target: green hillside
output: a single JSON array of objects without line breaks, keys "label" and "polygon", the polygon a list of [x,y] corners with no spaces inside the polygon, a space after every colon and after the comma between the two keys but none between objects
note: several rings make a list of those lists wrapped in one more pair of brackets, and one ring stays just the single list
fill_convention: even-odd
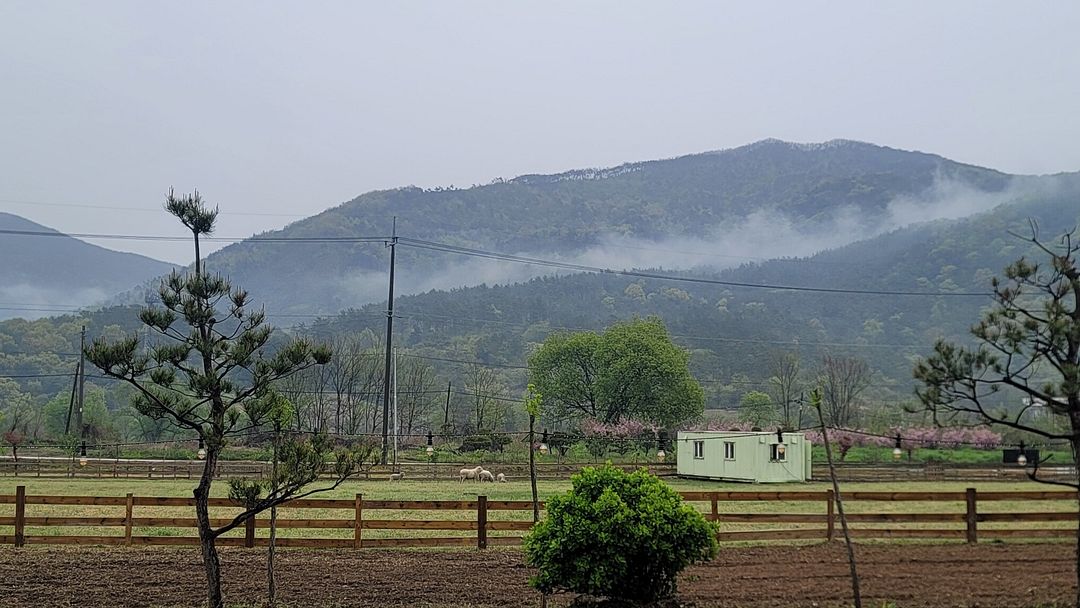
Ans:
[{"label": "green hillside", "polygon": [[[967,218],[914,225],[803,258],[769,260],[720,271],[655,271],[714,282],[701,283],[607,274],[577,274],[542,277],[511,285],[481,285],[402,296],[397,299],[395,337],[404,375],[426,370],[415,384],[425,394],[441,392],[450,380],[455,420],[467,419],[471,400],[468,390],[479,382],[478,369],[494,370],[482,389],[503,404],[515,404],[525,381],[523,366],[530,351],[552,331],[602,328],[619,319],[656,315],[666,323],[676,342],[690,350],[691,370],[706,389],[706,407],[731,410],[745,391],[763,388],[776,352],[798,353],[809,374],[823,354],[856,356],[868,361],[876,381],[866,397],[882,411],[900,411],[897,404],[910,396],[911,363],[940,336],[961,338],[988,298],[940,295],[987,291],[990,277],[1028,250],[1024,242],[1008,233],[1027,230],[1029,218],[1037,221],[1047,237],[1080,224],[1080,173],[1044,178],[1011,178],[1008,184],[996,173],[954,165],[935,157],[853,144],[815,149],[770,143],[717,155],[754,155],[769,151],[780,159],[861,150],[927,165],[905,177],[910,188],[930,187],[945,166],[974,174],[991,193],[1009,189],[1008,205]],[[14,403],[40,417],[64,409],[77,356],[79,328],[85,323],[90,337],[138,330],[137,309],[123,307],[32,321],[17,319],[0,322],[0,377],[0,398],[10,419]],[[243,245],[273,256],[287,269],[279,273],[269,266],[265,272],[278,287],[252,291],[255,305],[266,304],[273,323],[282,328],[275,339],[286,340],[289,333],[306,333],[331,342],[359,335],[358,349],[350,353],[381,375],[380,340],[385,324],[385,302],[357,306],[343,314],[319,318],[289,311],[289,307],[317,301],[323,293],[301,278],[292,278],[290,264],[304,265],[308,275],[327,278],[342,261],[328,253],[321,257],[299,253],[305,245],[255,245]],[[129,396],[91,371],[89,383],[108,389],[97,393],[116,415],[111,432],[137,436],[147,433],[136,416],[122,415]],[[646,170],[667,170],[709,160],[704,156],[642,165],[649,168],[576,181],[591,187],[610,186]],[[377,377],[359,393],[367,417],[357,429],[375,428],[381,394]],[[803,195],[789,197],[785,212],[802,214],[807,221],[843,206],[813,205]],[[831,293],[757,288],[732,283],[891,292],[917,292],[921,295]],[[571,188],[572,180],[528,177],[512,188]],[[400,281],[432,268],[408,261],[411,249],[401,247]],[[443,411],[432,403],[431,396],[415,423],[426,429],[440,421],[424,417]],[[485,187],[464,192],[416,193],[418,202],[485,191]],[[521,223],[523,231],[557,230],[555,221]],[[664,230],[689,230],[689,220],[673,217]],[[876,197],[862,199],[884,206],[895,197],[883,188]],[[515,251],[510,240],[483,245],[492,250]],[[226,255],[212,256],[211,268],[221,271]],[[314,399],[310,383],[296,395],[305,400]],[[897,180],[885,172],[876,175],[881,182]],[[250,282],[234,273],[235,283],[248,287]],[[453,241],[446,233],[423,235]],[[381,292],[385,277],[374,281]],[[916,173],[929,180],[916,184]],[[862,183],[874,180],[860,172]],[[507,425],[517,424],[510,412]]]},{"label": "green hillside", "polygon": [[[0,300],[0,319],[18,316],[41,316],[60,303],[64,307],[83,306],[102,302],[117,292],[129,289],[152,278],[168,273],[175,266],[145,256],[114,251],[65,236],[54,230],[12,214],[0,213],[0,230],[5,231],[0,237]],[[24,235],[19,232],[48,233],[56,236],[45,237]],[[22,309],[8,309],[12,303]]]},{"label": "green hillside", "polygon": [[[846,141],[804,145],[769,140],[736,149],[555,175],[528,175],[480,186],[426,190],[413,187],[373,192],[263,236],[277,238],[388,236],[395,216],[399,234],[414,238],[508,252],[571,257],[612,236],[658,241],[667,238],[711,238],[719,229],[753,213],[776,213],[808,230],[829,226],[839,215],[857,212],[861,221],[874,223],[897,196],[919,197],[943,181],[963,184],[978,192],[1001,192],[1012,178],[996,171],[956,163],[938,156]],[[379,243],[261,243],[250,240],[227,247],[209,257],[207,266],[237,279],[274,312],[331,313],[385,297],[381,277],[388,265],[386,249]],[[433,284],[446,289],[455,285],[431,281],[459,261],[416,250],[401,250],[398,262],[414,272],[411,285],[418,290]]]}]

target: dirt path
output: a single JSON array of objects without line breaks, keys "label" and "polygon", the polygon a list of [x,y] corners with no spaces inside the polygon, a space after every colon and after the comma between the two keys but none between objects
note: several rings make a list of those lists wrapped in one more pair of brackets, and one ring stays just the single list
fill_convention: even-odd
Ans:
[{"label": "dirt path", "polygon": [[[279,598],[290,608],[308,607],[399,606],[511,607],[538,606],[537,596],[526,584],[530,572],[517,551],[285,551],[279,553]],[[864,596],[872,607],[891,600],[900,608],[958,606],[1015,608],[1068,602],[1075,594],[1071,546],[1061,545],[932,545],[860,546]],[[75,548],[36,548],[0,550],[0,607],[199,606],[203,595],[201,563],[196,550]],[[842,605],[849,596],[847,565],[840,545],[803,547],[726,548],[715,562],[687,570],[680,584],[681,598],[700,607],[778,608]],[[264,589],[264,553],[239,550],[223,551],[228,602],[257,603]],[[565,605],[567,598],[559,598],[553,605]]]}]

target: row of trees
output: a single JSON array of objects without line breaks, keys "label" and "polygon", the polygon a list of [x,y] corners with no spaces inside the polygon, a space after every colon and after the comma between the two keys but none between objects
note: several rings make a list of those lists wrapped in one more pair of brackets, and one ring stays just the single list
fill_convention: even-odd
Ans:
[{"label": "row of trees", "polygon": [[750,391],[741,396],[738,419],[760,427],[779,425],[788,429],[802,429],[813,420],[805,395],[809,387],[818,387],[822,392],[822,412],[826,424],[835,427],[847,427],[857,423],[860,412],[860,401],[866,389],[870,387],[872,375],[870,367],[864,360],[854,357],[824,355],[816,367],[807,374],[797,352],[774,353],[771,363],[771,371],[767,391]]}]

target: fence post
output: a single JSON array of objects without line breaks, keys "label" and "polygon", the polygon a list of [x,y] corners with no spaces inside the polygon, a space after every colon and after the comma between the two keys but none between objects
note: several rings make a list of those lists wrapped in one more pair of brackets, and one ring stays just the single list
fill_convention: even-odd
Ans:
[{"label": "fence post", "polygon": [[355,516],[354,521],[354,548],[357,549],[361,548],[362,544],[362,494],[355,494],[354,503]]},{"label": "fence post", "polygon": [[835,537],[835,495],[834,490],[830,489],[826,491],[827,499],[827,524],[826,537],[829,542],[833,541]]},{"label": "fence post", "polygon": [[977,497],[975,488],[966,488],[966,541],[971,544],[977,543]]},{"label": "fence post", "polygon": [[478,527],[478,535],[477,539],[478,545],[478,549],[486,549],[487,545],[487,497],[482,495],[477,497],[478,501],[477,521]]},{"label": "fence post", "polygon": [[255,516],[253,514],[245,520],[245,548],[253,548],[255,545]]},{"label": "fence post", "polygon": [[15,516],[14,527],[14,543],[16,548],[24,546],[25,538],[24,534],[25,518],[25,507],[26,501],[25,490],[25,486],[19,484],[16,488]]},{"label": "fence post", "polygon": [[710,495],[711,501],[711,515],[714,522],[718,520],[718,497],[715,492]]},{"label": "fence post", "polygon": [[125,546],[131,546],[132,542],[133,512],[134,502],[132,493],[126,493],[126,500],[125,531]]}]

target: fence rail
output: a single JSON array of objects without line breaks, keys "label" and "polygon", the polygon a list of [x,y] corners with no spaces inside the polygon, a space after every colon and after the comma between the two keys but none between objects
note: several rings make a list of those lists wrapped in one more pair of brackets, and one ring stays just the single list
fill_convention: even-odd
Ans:
[{"label": "fence rail", "polygon": [[[347,499],[301,499],[284,503],[277,524],[281,530],[338,532],[338,537],[279,537],[276,542],[284,547],[487,547],[519,544],[531,525],[531,501],[491,500],[481,494],[474,500],[370,500],[359,494]],[[1078,521],[1076,492],[1044,491],[980,492],[971,487],[963,492],[850,492],[842,495],[850,510],[848,517],[854,539],[909,539],[962,540],[972,544],[983,539],[1076,539],[1076,524],[1065,528],[1062,523]],[[0,508],[14,514],[0,517],[0,544],[141,545],[198,545],[197,535],[161,534],[161,529],[195,529],[195,518],[147,511],[194,506],[194,498],[125,496],[121,497],[29,495],[24,486],[18,486],[14,495],[0,495]],[[836,540],[838,517],[833,491],[681,492],[682,497],[719,525],[717,537],[719,541]],[[263,547],[268,541],[256,531],[270,527],[266,518],[251,518],[234,535],[218,538],[223,546]],[[209,503],[219,513],[212,513],[212,526],[222,526],[233,520],[220,512],[229,508],[238,512],[240,505],[226,498],[213,498]],[[77,507],[92,508],[106,513],[91,515],[49,512]],[[121,528],[118,534],[77,534],[79,528]],[[920,510],[874,511],[863,508],[903,508],[924,503]],[[436,536],[397,536],[418,531],[448,533]],[[1038,502],[1039,510],[1017,511],[1015,506]],[[434,516],[445,512],[468,515],[450,520]],[[756,513],[745,507],[754,502],[764,509]],[[383,533],[373,537],[365,531]],[[1063,507],[1055,511],[1045,505]]]},{"label": "fence rail", "polygon": [[[171,460],[104,458],[88,458],[83,466],[78,459],[63,457],[21,457],[18,461],[0,455],[0,476],[39,478],[133,478],[156,479],[198,479],[205,463],[197,460]],[[461,468],[471,468],[476,465],[457,462],[406,462],[395,465],[376,465],[359,472],[361,478],[385,479],[391,472],[404,472],[407,478],[420,479],[456,479]],[[242,478],[265,479],[271,475],[271,463],[255,461],[218,461],[216,477],[221,478]],[[597,466],[593,463],[547,463],[537,463],[537,474],[539,479],[565,479],[585,467]],[[638,463],[623,463],[614,465],[630,470],[644,467],[657,476],[675,475],[675,465],[671,463],[642,462]],[[503,472],[508,479],[527,479],[529,475],[528,463],[497,464],[484,465],[497,472]]]},{"label": "fence rail", "polygon": [[[203,463],[199,461],[150,459],[88,458],[86,466],[80,466],[77,459],[66,457],[45,457],[23,456],[17,461],[6,455],[0,457],[0,476],[29,477],[195,479],[201,474]],[[914,463],[848,463],[837,466],[839,480],[849,482],[970,481],[1027,481],[1027,470],[1013,465]],[[455,478],[460,468],[471,468],[472,464],[441,462],[407,462],[391,466],[376,466],[361,472],[367,478],[384,478],[391,472],[404,471],[408,478],[427,479]],[[254,461],[221,461],[218,465],[218,478],[268,478],[270,470],[270,463]],[[565,479],[582,468],[596,465],[589,463],[545,463],[537,463],[538,477],[542,479]],[[1040,477],[1053,481],[1073,481],[1076,477],[1073,466],[1045,466],[1040,468]],[[642,462],[619,464],[625,468],[647,467],[651,473],[661,476],[676,475],[675,463]],[[529,476],[526,463],[488,464],[511,479],[525,479]],[[828,480],[828,468],[819,462],[813,465],[813,480]]]}]

